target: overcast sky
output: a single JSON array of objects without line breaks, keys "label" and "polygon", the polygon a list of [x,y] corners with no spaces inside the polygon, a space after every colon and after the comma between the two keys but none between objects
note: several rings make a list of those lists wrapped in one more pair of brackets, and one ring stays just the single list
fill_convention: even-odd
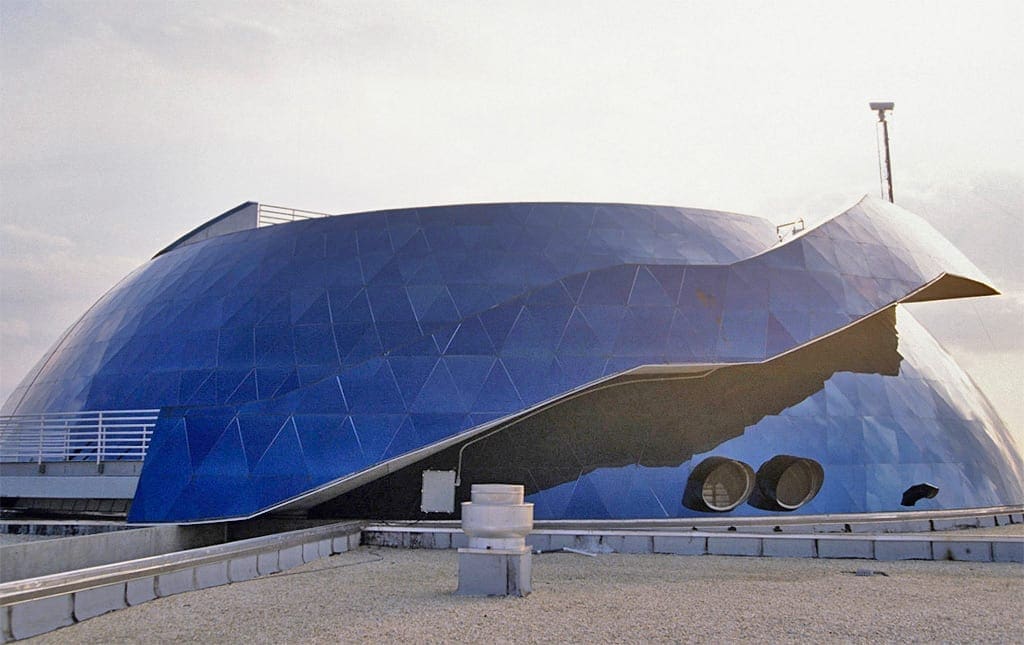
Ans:
[{"label": "overcast sky", "polygon": [[865,193],[879,193],[874,119],[868,100],[895,100],[892,128],[896,202],[925,217],[965,252],[1005,293],[999,297],[915,305],[911,310],[973,376],[1023,443],[1024,281],[1021,242],[1024,237],[1024,117],[1024,10],[1019,2],[584,2],[61,2],[0,0],[0,400],[4,399],[65,328],[118,279],[186,231],[245,200],[332,212],[476,201],[576,200],[657,203],[751,213],[781,222],[801,216],[816,220],[843,210]]}]

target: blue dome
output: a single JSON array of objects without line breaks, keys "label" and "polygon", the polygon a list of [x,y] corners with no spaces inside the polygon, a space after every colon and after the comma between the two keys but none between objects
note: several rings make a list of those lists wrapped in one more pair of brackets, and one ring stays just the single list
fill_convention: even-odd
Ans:
[{"label": "blue dome", "polygon": [[[921,220],[890,204],[867,198],[850,210],[781,244],[772,225],[758,218],[695,209],[613,204],[488,204],[398,210],[319,218],[260,228],[234,226],[232,217],[217,218],[171,246],[108,292],[72,327],[8,399],[4,414],[157,408],[159,415],[129,518],[139,522],[181,522],[248,517],[271,509],[311,509],[403,468],[422,470],[423,461],[502,427],[513,437],[520,419],[600,387],[648,375],[701,374],[765,364],[775,380],[798,381],[801,367],[778,369],[780,357],[806,352],[904,302],[995,293],[981,272]],[[891,508],[893,491],[917,480],[941,480],[940,508],[1022,502],[1020,454],[982,395],[925,333],[900,313],[898,367],[873,373],[839,366],[798,399],[738,418],[716,444],[646,465],[643,458],[579,464],[566,456],[567,475],[525,483],[541,517],[673,517],[697,513],[681,503],[682,487],[700,460],[716,454],[756,464],[782,453],[802,456],[824,466],[823,488],[799,512],[858,512]]]}]

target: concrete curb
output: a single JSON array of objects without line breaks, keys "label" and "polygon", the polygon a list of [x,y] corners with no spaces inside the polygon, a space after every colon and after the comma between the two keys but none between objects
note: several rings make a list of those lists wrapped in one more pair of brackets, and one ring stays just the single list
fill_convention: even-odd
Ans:
[{"label": "concrete curb", "polygon": [[[683,532],[661,531],[657,532],[541,530],[530,534],[526,543],[537,551],[557,550],[567,547],[598,553],[659,553],[681,555],[716,555],[837,559],[852,558],[878,560],[939,560],[1024,563],[1024,536],[966,536],[915,534],[911,535],[829,534],[790,535],[732,532],[728,533],[695,531]],[[367,526],[363,532],[363,545],[384,547],[434,549],[456,548],[466,539],[459,529],[436,528]]]}]

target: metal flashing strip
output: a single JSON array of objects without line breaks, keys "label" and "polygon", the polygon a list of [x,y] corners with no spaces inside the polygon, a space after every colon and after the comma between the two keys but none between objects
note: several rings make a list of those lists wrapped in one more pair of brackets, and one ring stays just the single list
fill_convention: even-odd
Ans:
[{"label": "metal flashing strip", "polygon": [[[960,527],[977,527],[979,519],[1005,516],[1023,518],[1018,521],[1012,520],[1005,523],[1024,523],[1024,504],[966,509],[929,510],[874,513],[785,515],[675,518],[623,520],[537,520],[534,524],[536,530],[591,532],[603,533],[612,530],[638,531],[643,530],[672,531],[677,530],[726,530],[730,528],[754,530],[779,527],[784,532],[787,527],[816,527],[821,532],[832,532],[836,526],[843,527],[849,523],[852,532],[859,532],[858,527],[867,526],[882,527],[882,532],[890,532],[909,523],[922,526],[927,522],[937,523],[940,528],[923,530],[929,531]],[[368,526],[366,530],[372,530],[377,526],[398,529],[404,527],[413,530],[443,530],[460,528],[457,519],[409,522],[384,522]]]},{"label": "metal flashing strip", "polygon": [[321,540],[325,540],[360,532],[363,522],[349,521],[324,526],[303,529],[183,551],[33,578],[0,584],[0,607],[72,593],[140,578],[156,576],[274,550],[280,550]]},{"label": "metal flashing strip", "polygon": [[[923,521],[930,527],[914,532],[913,523],[905,523],[904,533],[886,533],[886,523],[867,523],[873,531],[781,533],[767,527],[755,525],[740,526],[733,530],[709,527],[686,529],[681,526],[660,528],[603,528],[595,527],[537,528],[527,537],[527,544],[538,551],[578,549],[591,553],[607,553],[750,556],[763,557],[804,557],[828,559],[854,558],[885,561],[909,559],[1024,563],[1024,536],[971,535],[969,531],[941,534],[930,533],[939,530],[934,523],[944,518]],[[443,549],[466,547],[468,540],[458,527],[403,525],[369,525],[363,529],[363,544],[386,547]],[[992,526],[1024,523],[1024,516],[1018,507],[1017,512],[992,514],[978,513],[959,517],[974,523],[961,526]],[[957,528],[955,521],[947,517],[945,521],[953,522],[947,528]],[[890,522],[888,528],[896,528],[896,522]]]}]

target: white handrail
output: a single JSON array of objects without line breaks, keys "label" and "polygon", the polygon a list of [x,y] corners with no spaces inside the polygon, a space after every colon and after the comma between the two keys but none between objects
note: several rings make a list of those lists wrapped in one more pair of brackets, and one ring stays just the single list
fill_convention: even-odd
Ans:
[{"label": "white handrail", "polygon": [[144,460],[159,412],[156,408],[141,410],[112,410],[31,414],[0,416],[0,462],[36,463],[74,461],[85,461]]},{"label": "white handrail", "polygon": [[780,242],[788,235],[793,235],[804,230],[805,226],[803,218],[799,218],[799,219],[781,224],[776,226],[777,235]]},{"label": "white handrail", "polygon": [[260,203],[258,207],[257,227],[260,227],[308,219],[324,217],[331,217],[331,214],[279,206],[268,205]]}]

